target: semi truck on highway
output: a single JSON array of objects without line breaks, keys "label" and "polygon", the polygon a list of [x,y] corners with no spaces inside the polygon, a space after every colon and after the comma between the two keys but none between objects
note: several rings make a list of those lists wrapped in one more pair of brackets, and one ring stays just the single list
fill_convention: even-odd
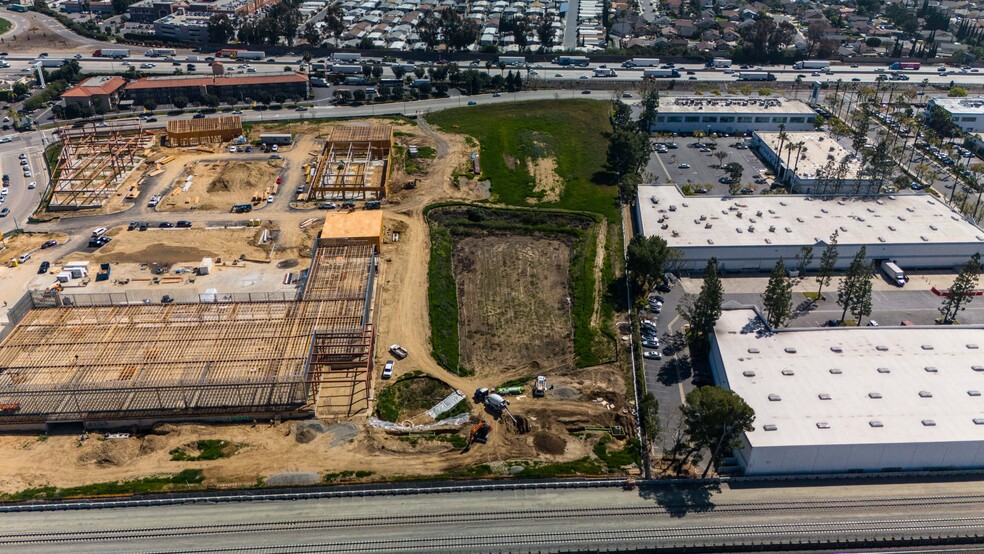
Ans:
[{"label": "semi truck on highway", "polygon": [[900,287],[904,286],[906,279],[904,272],[900,267],[891,261],[886,260],[881,263],[881,270],[896,286]]},{"label": "semi truck on highway", "polygon": [[645,67],[658,67],[660,64],[660,60],[657,58],[633,58],[622,63],[622,67],[626,68]]},{"label": "semi truck on highway", "polygon": [[796,69],[829,69],[830,65],[831,65],[829,61],[823,60],[805,60],[794,63],[793,68]]},{"label": "semi truck on highway", "polygon": [[569,66],[586,67],[588,66],[590,62],[589,58],[582,56],[560,56],[552,60],[554,64]]},{"label": "semi truck on highway", "polygon": [[236,53],[236,59],[253,60],[261,60],[266,57],[265,52],[261,51],[240,51]]},{"label": "semi truck on highway", "polygon": [[346,53],[334,52],[331,57],[332,61],[337,62],[343,62],[347,63],[360,62],[362,58],[361,53]]},{"label": "semi truck on highway", "polygon": [[595,77],[599,77],[603,78],[608,77],[617,77],[617,74],[614,69],[608,68],[596,68],[593,72]]},{"label": "semi truck on highway", "polygon": [[675,69],[648,68],[644,70],[642,78],[644,79],[659,78],[680,78],[680,73]]},{"label": "semi truck on highway", "polygon": [[772,81],[776,80],[776,76],[774,74],[767,72],[740,72],[739,75],[738,80],[743,81]]},{"label": "semi truck on highway", "polygon": [[61,67],[66,63],[66,59],[56,58],[43,58],[41,59],[34,60],[33,64],[39,64],[43,67]]},{"label": "semi truck on highway", "polygon": [[527,63],[525,57],[517,56],[500,56],[497,60],[497,64],[504,64],[508,66],[523,66]]},{"label": "semi truck on highway", "polygon": [[362,65],[357,65],[339,64],[331,66],[331,72],[335,74],[352,75],[359,74],[360,76],[363,72]]},{"label": "semi truck on highway", "polygon": [[707,63],[707,67],[712,68],[729,68],[732,64],[732,60],[725,58],[715,58]]},{"label": "semi truck on highway", "polygon": [[175,49],[167,48],[154,48],[145,52],[144,55],[146,57],[164,57],[177,55]]},{"label": "semi truck on highway", "polygon": [[894,62],[888,66],[889,69],[894,70],[918,70],[921,68],[921,64],[918,62]]},{"label": "semi truck on highway", "polygon": [[119,59],[126,58],[130,56],[130,49],[99,49],[94,52],[93,57],[103,57]]}]

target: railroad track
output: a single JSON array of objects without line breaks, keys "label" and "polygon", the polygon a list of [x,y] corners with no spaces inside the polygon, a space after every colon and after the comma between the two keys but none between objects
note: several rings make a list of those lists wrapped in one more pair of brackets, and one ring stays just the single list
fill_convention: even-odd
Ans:
[{"label": "railroad track", "polygon": [[686,527],[674,528],[622,529],[532,533],[474,534],[432,538],[416,538],[284,544],[229,548],[179,549],[158,551],[170,554],[186,554],[196,552],[320,552],[347,553],[374,552],[433,552],[437,551],[464,552],[473,549],[481,551],[502,551],[561,548],[566,551],[574,551],[580,548],[595,550],[602,547],[609,551],[614,548],[661,547],[709,547],[727,545],[753,547],[758,544],[771,544],[798,541],[799,546],[806,544],[829,544],[838,539],[875,540],[890,537],[896,542],[903,542],[906,536],[921,537],[927,534],[955,537],[976,537],[981,530],[984,517],[965,518],[899,519],[872,521],[853,521],[822,523],[802,523]]},{"label": "railroad track", "polygon": [[[432,526],[446,528],[461,525],[516,521],[518,529],[528,524],[567,520],[584,521],[612,518],[643,518],[673,515],[686,506],[678,505],[663,506],[655,504],[647,506],[582,508],[426,514],[399,516],[378,516],[254,522],[185,526],[170,526],[34,533],[0,533],[0,549],[21,545],[110,542],[187,537],[226,536],[287,532]],[[712,504],[689,506],[690,510],[717,515],[723,514],[748,515],[781,512],[865,510],[883,514],[886,510],[926,506],[961,507],[961,513],[979,513],[981,508],[973,506],[984,504],[984,495],[961,495],[957,496],[927,496],[900,498],[878,498],[814,501],[767,502]],[[818,528],[868,525],[863,519],[855,522],[776,524],[768,526],[792,529],[808,525]],[[943,518],[912,520],[927,522],[955,522],[984,531],[984,516],[950,519]],[[685,531],[691,533],[700,531],[711,532],[705,527],[680,527],[649,531],[672,534]],[[716,536],[729,536],[737,527],[727,527]]]}]

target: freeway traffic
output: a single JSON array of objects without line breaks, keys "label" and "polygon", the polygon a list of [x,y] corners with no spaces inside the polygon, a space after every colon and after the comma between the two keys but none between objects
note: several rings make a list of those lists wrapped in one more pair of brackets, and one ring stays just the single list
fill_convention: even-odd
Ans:
[{"label": "freeway traffic", "polygon": [[874,482],[844,486],[832,481],[820,486],[799,486],[795,481],[778,488],[753,482],[735,486],[682,485],[662,484],[628,493],[617,488],[531,488],[527,490],[483,490],[284,501],[214,502],[182,505],[89,510],[83,519],[74,511],[5,514],[0,546],[23,552],[104,552],[125,546],[127,550],[152,552],[227,551],[231,550],[355,552],[408,551],[466,552],[547,550],[584,551],[615,548],[718,547],[736,544],[753,551],[755,545],[793,542],[831,547],[853,540],[859,546],[894,537],[893,546],[904,546],[914,537],[930,536],[973,544],[984,525],[979,509],[984,505],[984,486],[978,481],[898,483]]}]

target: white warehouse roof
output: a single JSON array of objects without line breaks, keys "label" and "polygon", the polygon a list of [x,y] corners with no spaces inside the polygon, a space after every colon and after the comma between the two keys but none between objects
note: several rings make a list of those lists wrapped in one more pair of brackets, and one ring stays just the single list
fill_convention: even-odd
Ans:
[{"label": "white warehouse roof", "polygon": [[753,115],[771,114],[776,115],[796,115],[813,116],[817,115],[808,105],[801,101],[782,98],[717,97],[664,97],[660,102],[659,113],[664,115],[673,114],[730,114]]},{"label": "white warehouse roof", "polygon": [[984,115],[984,97],[935,97],[930,100],[930,105],[938,105],[953,114],[968,115]]},{"label": "white warehouse roof", "polygon": [[638,190],[638,210],[643,232],[647,235],[660,235],[674,248],[717,246],[812,245],[825,240],[837,229],[840,244],[984,243],[984,231],[956,214],[933,196],[926,194],[907,194],[895,196],[817,198],[799,195],[684,196],[675,185],[641,185]]},{"label": "white warehouse roof", "polygon": [[[736,392],[756,411],[755,430],[745,434],[751,449],[759,447],[901,444],[984,441],[984,334],[984,327],[880,327],[785,329],[771,334],[753,309],[724,310],[715,330],[713,352],[721,354],[714,374],[720,385]],[[984,442],[974,451],[979,458],[984,452]],[[909,460],[897,460],[900,467],[911,465]]]}]

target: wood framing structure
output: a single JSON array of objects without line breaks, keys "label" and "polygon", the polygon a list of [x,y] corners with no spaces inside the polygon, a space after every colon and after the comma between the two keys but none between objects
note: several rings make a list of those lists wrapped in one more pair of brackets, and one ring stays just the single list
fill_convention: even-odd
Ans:
[{"label": "wood framing structure", "polygon": [[243,134],[242,120],[240,116],[221,116],[193,119],[168,121],[166,125],[166,136],[167,144],[172,147],[189,146],[211,143],[229,141]]},{"label": "wood framing structure", "polygon": [[63,148],[52,174],[52,195],[48,209],[52,211],[97,208],[118,189],[127,176],[142,160],[137,157],[137,152],[148,145],[153,139],[144,135],[139,121],[128,121],[100,127],[90,122],[77,129],[67,129],[62,132]]},{"label": "wood framing structure", "polygon": [[390,157],[393,141],[392,127],[387,125],[335,126],[330,131],[318,162],[309,197],[315,200],[379,200],[385,197],[390,168]]},{"label": "wood framing structure", "polygon": [[69,424],[92,428],[148,426],[163,420],[201,420],[232,421],[305,415],[313,409],[322,417],[345,417],[368,409],[373,342],[371,311],[376,261],[372,245],[317,248],[303,298],[298,301],[226,302],[109,305],[81,307],[32,308],[0,345],[0,430],[42,429]]}]

